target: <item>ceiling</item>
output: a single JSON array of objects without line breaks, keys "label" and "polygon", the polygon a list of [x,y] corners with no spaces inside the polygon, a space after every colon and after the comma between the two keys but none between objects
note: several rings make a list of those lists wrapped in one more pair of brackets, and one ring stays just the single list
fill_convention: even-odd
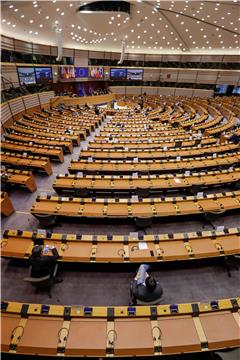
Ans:
[{"label": "ceiling", "polygon": [[121,51],[121,43],[124,37],[126,38],[126,51],[131,53],[172,54],[239,54],[239,41],[240,5],[238,0],[220,1],[144,1],[139,0],[131,1],[131,14],[113,12],[109,13],[82,13],[76,12],[80,5],[86,4],[93,1],[2,1],[1,28],[1,33],[7,36],[36,43],[51,45],[56,45],[56,39],[55,28],[57,27],[61,33],[63,47],[103,51]]}]

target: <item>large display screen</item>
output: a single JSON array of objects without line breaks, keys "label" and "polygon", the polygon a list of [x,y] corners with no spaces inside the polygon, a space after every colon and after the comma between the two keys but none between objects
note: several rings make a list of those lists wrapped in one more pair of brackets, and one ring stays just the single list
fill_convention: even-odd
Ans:
[{"label": "large display screen", "polygon": [[38,83],[48,83],[52,82],[52,68],[50,67],[35,67],[36,81]]},{"label": "large display screen", "polygon": [[110,76],[111,80],[126,80],[127,76],[127,69],[123,68],[111,68],[110,72]]},{"label": "large display screen", "polygon": [[216,85],[215,92],[215,94],[226,94],[228,87],[228,85]]},{"label": "large display screen", "polygon": [[104,68],[102,67],[89,67],[89,77],[93,79],[103,79],[104,77]]},{"label": "large display screen", "polygon": [[19,67],[17,68],[19,79],[20,84],[23,85],[35,84],[36,82],[35,76],[35,72],[33,67]]},{"label": "large display screen", "polygon": [[75,73],[74,66],[61,66],[60,69],[60,75],[61,79],[66,79],[64,80],[71,79],[75,79]]},{"label": "large display screen", "polygon": [[233,89],[232,94],[235,95],[240,95],[240,86],[235,86]]},{"label": "large display screen", "polygon": [[130,80],[143,80],[143,69],[127,69],[127,79]]},{"label": "large display screen", "polygon": [[86,67],[75,67],[75,77],[78,78],[88,78],[88,68]]}]

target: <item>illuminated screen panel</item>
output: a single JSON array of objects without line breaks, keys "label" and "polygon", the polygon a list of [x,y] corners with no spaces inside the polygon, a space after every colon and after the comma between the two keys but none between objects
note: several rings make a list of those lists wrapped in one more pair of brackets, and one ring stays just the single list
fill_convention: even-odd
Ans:
[{"label": "illuminated screen panel", "polygon": [[127,69],[127,80],[143,80],[143,69]]},{"label": "illuminated screen panel", "polygon": [[74,66],[61,66],[60,69],[60,75],[61,79],[67,80],[70,79],[75,79],[75,73]]},{"label": "illuminated screen panel", "polygon": [[78,78],[88,78],[88,67],[75,67],[75,77]]},{"label": "illuminated screen panel", "polygon": [[39,83],[51,83],[52,81],[52,68],[50,67],[35,67],[36,82]]},{"label": "illuminated screen panel", "polygon": [[19,79],[20,84],[23,85],[36,84],[35,72],[33,67],[19,67],[17,68]]},{"label": "illuminated screen panel", "polygon": [[235,95],[240,95],[240,86],[235,86],[233,89],[232,94]]},{"label": "illuminated screen panel", "polygon": [[111,68],[110,73],[110,79],[113,80],[126,80],[127,78],[127,69],[123,68]]},{"label": "illuminated screen panel", "polygon": [[228,85],[216,85],[215,92],[215,94],[225,94],[227,93]]},{"label": "illuminated screen panel", "polygon": [[104,77],[104,68],[102,67],[89,67],[89,77],[93,79],[103,79]]}]

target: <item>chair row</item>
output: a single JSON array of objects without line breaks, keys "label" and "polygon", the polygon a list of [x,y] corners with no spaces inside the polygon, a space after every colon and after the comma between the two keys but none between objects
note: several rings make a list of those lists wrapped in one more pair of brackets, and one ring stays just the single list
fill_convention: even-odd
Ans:
[{"label": "chair row", "polygon": [[107,193],[123,192],[130,194],[136,194],[144,196],[157,192],[188,189],[194,191],[194,189],[230,184],[240,185],[240,168],[236,168],[231,170],[214,171],[194,173],[186,175],[180,174],[170,175],[172,174],[165,175],[139,176],[135,177],[131,176],[101,176],[89,175],[85,176],[81,175],[58,175],[53,184],[54,190],[58,193],[71,193],[76,195],[86,196],[90,194]]},{"label": "chair row", "polygon": [[112,160],[117,159],[132,159],[136,158],[143,159],[161,159],[180,158],[198,157],[211,155],[216,154],[221,154],[235,152],[240,150],[238,145],[230,143],[228,144],[219,145],[213,146],[209,145],[203,148],[199,147],[199,148],[194,147],[190,148],[180,149],[150,149],[129,149],[127,146],[123,149],[105,149],[103,148],[86,150],[82,150],[80,154],[80,158],[87,158],[91,157],[97,159],[108,159]]},{"label": "chair row", "polygon": [[17,152],[31,154],[50,158],[52,160],[56,160],[62,163],[64,162],[64,158],[63,149],[60,147],[53,147],[40,145],[26,144],[21,143],[23,142],[18,142],[6,140],[1,143],[1,146],[2,150],[13,152]]},{"label": "chair row", "polygon": [[4,170],[1,170],[1,181],[3,186],[14,186],[27,188],[30,192],[34,192],[37,188],[35,180],[33,175],[31,171],[20,170],[14,169],[8,169]]},{"label": "chair row", "polygon": [[35,129],[33,129],[29,126],[25,126],[14,123],[14,125],[7,126],[6,129],[8,133],[10,132],[14,132],[35,137],[40,137],[46,139],[58,140],[58,139],[70,141],[74,144],[72,145],[79,146],[80,144],[80,137],[79,135],[62,133],[60,134],[56,134],[56,132],[47,130],[45,131],[38,131]]},{"label": "chair row", "polygon": [[211,137],[201,137],[197,135],[186,141],[182,140],[177,140],[171,141],[166,139],[165,141],[160,140],[151,138],[143,140],[142,139],[134,140],[128,138],[120,141],[116,139],[109,140],[109,137],[105,138],[105,139],[100,136],[96,136],[93,140],[89,141],[89,149],[101,148],[106,149],[110,148],[111,149],[122,149],[126,148],[131,149],[142,149],[142,148],[146,149],[165,148],[163,147],[170,148],[179,148],[192,147],[200,145],[203,147],[210,145],[216,145],[218,139]]},{"label": "chair row", "polygon": [[1,204],[0,202],[1,208],[1,214],[5,216],[9,216],[15,211],[11,201],[7,193],[5,192],[1,192]]},{"label": "chair row", "polygon": [[31,209],[31,213],[40,220],[47,216],[52,216],[55,218],[60,216],[80,218],[82,219],[87,218],[112,219],[116,218],[148,219],[175,216],[190,215],[214,213],[221,214],[227,211],[240,209],[240,191],[232,191],[234,192],[218,193],[206,195],[201,193],[195,196],[164,197],[158,198],[135,198],[129,199],[125,198],[121,199],[116,198],[112,199],[94,198],[74,198],[51,196],[38,196]]},{"label": "chair row", "polygon": [[[53,131],[57,133],[63,133],[70,127],[66,125],[59,126],[61,125],[55,125],[47,122],[43,123],[39,121],[33,120],[17,119],[16,122],[17,124],[21,124],[26,126],[30,126],[36,129],[41,130],[49,130]],[[85,130],[81,130],[81,126],[78,125],[78,126],[73,125],[72,124],[71,129],[75,135],[76,134],[80,136],[80,139],[85,139],[87,135],[89,135],[90,132]]]},{"label": "chair row", "polygon": [[70,173],[83,172],[99,174],[101,173],[110,174],[121,174],[142,173],[146,174],[153,173],[158,173],[192,171],[196,170],[213,168],[217,169],[220,167],[229,167],[239,163],[240,159],[239,152],[235,154],[226,154],[222,155],[197,158],[193,159],[191,158],[184,160],[179,159],[161,160],[139,160],[134,161],[126,160],[100,160],[86,159],[72,160],[68,170]]},{"label": "chair row", "polygon": [[36,145],[41,146],[61,147],[62,148],[64,153],[72,153],[73,151],[73,145],[71,140],[64,139],[60,138],[59,139],[45,138],[41,136],[36,136],[25,135],[24,133],[13,131],[12,133],[4,135],[4,138],[11,141],[27,143],[34,146]]},{"label": "chair row", "polygon": [[41,171],[47,174],[47,175],[51,175],[52,174],[52,170],[51,163],[49,159],[49,158],[26,155],[5,152],[5,153],[1,152],[1,161],[2,165],[4,165],[8,167],[13,167],[19,169],[25,169],[35,171]]},{"label": "chair row", "polygon": [[240,346],[239,331],[239,315],[238,311],[240,303],[239,298],[234,298],[206,303],[192,303],[167,305],[132,307],[123,306],[119,307],[100,307],[49,305],[6,302],[2,302],[1,306],[2,312],[2,326],[4,330],[2,334],[1,349],[3,353],[22,354],[26,355],[79,356],[109,357],[118,356],[148,356],[209,351]]},{"label": "chair row", "polygon": [[240,253],[239,243],[240,239],[240,228],[225,229],[217,231],[209,231],[186,233],[180,233],[140,236],[138,233],[127,236],[119,235],[94,235],[64,234],[52,233],[47,231],[35,232],[16,230],[8,230],[4,231],[1,242],[1,255],[4,257],[28,259],[31,254],[33,246],[37,245],[52,246],[57,247],[60,258],[59,262],[114,263],[135,263],[148,262],[148,263],[199,259],[235,255]]},{"label": "chair row", "polygon": [[[53,133],[55,133],[55,136],[59,137],[61,136],[65,136],[66,134],[67,126],[66,129],[59,129],[59,127],[53,128],[49,126],[46,124],[45,126],[39,125],[30,121],[25,120],[21,119],[19,119],[15,121],[14,126],[15,124],[18,126],[24,126],[31,129],[35,131],[48,133],[48,136]],[[73,135],[77,135],[79,138],[85,140],[86,135],[84,131],[79,130],[77,131],[72,131]]]}]

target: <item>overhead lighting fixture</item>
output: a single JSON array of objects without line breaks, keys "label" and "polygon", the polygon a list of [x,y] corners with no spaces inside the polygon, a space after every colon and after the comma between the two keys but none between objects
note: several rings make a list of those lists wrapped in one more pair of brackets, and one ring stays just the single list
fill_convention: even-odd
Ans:
[{"label": "overhead lighting fixture", "polygon": [[121,12],[125,13],[130,14],[130,3],[126,1],[121,1],[115,0],[117,1],[96,1],[88,3],[89,4],[85,3],[78,8],[78,12],[83,13],[98,13]]}]

